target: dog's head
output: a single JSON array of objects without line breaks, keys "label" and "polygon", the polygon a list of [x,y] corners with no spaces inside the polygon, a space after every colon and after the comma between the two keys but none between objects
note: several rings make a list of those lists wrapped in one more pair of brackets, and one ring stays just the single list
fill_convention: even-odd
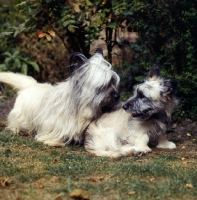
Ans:
[{"label": "dog's head", "polygon": [[150,70],[145,80],[142,84],[137,85],[134,89],[133,97],[132,97],[125,102],[123,106],[123,109],[128,112],[134,117],[132,118],[137,118],[143,120],[152,119],[150,118],[158,117],[158,115],[162,115],[161,116],[165,115],[169,118],[174,108],[177,104],[178,103],[174,95],[177,87],[177,81],[173,79],[168,78],[164,78],[160,76],[160,70],[158,66],[156,66]]},{"label": "dog's head", "polygon": [[103,56],[102,49],[98,49],[90,59],[88,59],[80,53],[76,53],[72,55],[70,61],[71,65],[75,65],[75,70],[72,74],[71,78],[71,82],[75,96],[78,102],[78,108],[85,105],[92,108],[95,112],[99,113],[103,112],[107,110],[119,100],[119,94],[118,90],[119,80],[119,76],[111,69],[111,64],[106,61]]}]

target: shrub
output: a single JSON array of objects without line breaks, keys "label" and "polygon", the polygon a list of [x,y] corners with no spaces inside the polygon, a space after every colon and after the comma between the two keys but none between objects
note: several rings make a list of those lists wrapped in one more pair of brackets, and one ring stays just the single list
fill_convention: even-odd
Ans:
[{"label": "shrub", "polygon": [[[61,40],[68,52],[79,51],[88,56],[90,43],[97,39],[101,30],[105,28],[106,37],[106,41],[108,52],[108,59],[111,63],[111,54],[113,46],[117,43],[120,47],[126,44],[135,51],[134,60],[130,63],[123,63],[123,68],[117,68],[122,78],[121,83],[121,87],[125,93],[131,90],[132,85],[139,83],[150,68],[155,64],[160,64],[163,66],[162,75],[166,76],[175,77],[179,83],[178,95],[181,100],[179,108],[175,116],[176,119],[180,119],[180,117],[196,119],[197,115],[197,96],[195,91],[197,87],[197,69],[196,65],[197,49],[197,37],[196,33],[197,29],[197,2],[192,0],[167,0],[165,1],[161,0],[155,1],[151,0],[147,1],[143,0],[127,0],[99,1],[87,0],[81,1],[77,4],[72,1],[66,1],[44,0],[42,1],[37,0],[33,1],[24,1],[18,6],[22,9],[26,9],[30,13],[30,17],[17,27],[12,28],[13,35],[16,36],[22,32],[31,32],[42,31],[47,34],[52,30]],[[127,41],[121,41],[117,40],[117,28],[121,28],[126,31],[136,30],[139,34],[139,40],[135,43],[130,43]],[[121,26],[123,21],[126,21],[126,27]],[[115,37],[112,36],[115,31]]]},{"label": "shrub", "polygon": [[[197,36],[196,34],[197,26],[196,22],[197,18],[197,2],[190,0],[185,0],[181,1],[175,0],[169,0],[149,1],[141,0],[125,1],[121,1],[113,1],[115,5],[126,3],[127,6],[122,9],[119,14],[127,20],[128,29],[134,29],[138,32],[140,37],[138,43],[131,43],[130,46],[136,53],[132,65],[140,69],[144,69],[145,72],[154,65],[159,63],[163,66],[162,75],[166,76],[175,77],[179,83],[178,97],[181,99],[179,108],[175,115],[175,119],[188,118],[197,119],[197,97],[196,93],[197,83],[197,69],[196,65],[197,51]],[[131,72],[133,68],[128,65],[127,70]]]}]

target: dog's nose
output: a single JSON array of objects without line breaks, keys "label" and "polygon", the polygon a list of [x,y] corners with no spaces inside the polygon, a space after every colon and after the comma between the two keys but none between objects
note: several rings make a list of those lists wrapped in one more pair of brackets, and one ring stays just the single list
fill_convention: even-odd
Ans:
[{"label": "dog's nose", "polygon": [[128,108],[128,105],[126,104],[125,104],[121,107],[125,110],[129,109]]},{"label": "dog's nose", "polygon": [[120,96],[118,93],[114,93],[116,94],[113,94],[113,98],[117,100],[121,97]]}]

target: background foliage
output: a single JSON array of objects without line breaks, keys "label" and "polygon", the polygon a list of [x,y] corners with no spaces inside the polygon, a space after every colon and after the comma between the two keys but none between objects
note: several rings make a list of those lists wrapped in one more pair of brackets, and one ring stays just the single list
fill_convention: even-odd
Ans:
[{"label": "background foliage", "polygon": [[[35,73],[35,67],[31,68],[32,65],[27,64],[28,72],[44,81],[48,80],[52,82],[55,76],[57,80],[68,76],[68,71],[66,67],[69,54],[75,51],[80,51],[89,57],[90,44],[98,37],[101,30],[105,29],[107,49],[108,49],[108,60],[111,61],[111,54],[113,46],[117,44],[122,51],[128,46],[135,52],[133,60],[129,64],[126,59],[121,66],[115,66],[121,77],[121,86],[122,92],[130,92],[133,85],[142,81],[144,76],[151,67],[156,64],[160,64],[163,66],[162,74],[166,76],[175,77],[179,83],[178,95],[181,101],[179,108],[175,115],[176,119],[186,118],[197,119],[197,97],[196,93],[197,83],[197,69],[196,65],[197,43],[197,2],[192,0],[160,0],[156,1],[150,0],[114,0],[110,1],[84,0],[83,1],[47,0],[23,1],[18,0],[14,2],[18,6],[13,6],[11,2],[6,2],[7,7],[0,7],[2,15],[1,22],[3,25],[1,28],[1,35],[2,43],[0,49],[1,56],[0,59],[1,63],[6,64],[5,52],[13,53],[18,50],[29,59],[28,63],[35,61],[40,67],[40,73]],[[131,43],[126,40],[117,40],[117,31],[119,27],[124,31],[136,31],[140,34],[137,42]],[[20,70],[24,73],[23,67],[18,64],[14,71]],[[33,50],[25,47],[30,43]],[[126,26],[121,25],[126,19]],[[47,36],[51,38],[47,43]],[[0,67],[0,70],[5,70],[5,68]],[[128,93],[123,93],[126,98]],[[50,31],[56,34],[50,35]],[[64,61],[63,64],[57,60]],[[2,5],[5,2],[1,1]],[[115,32],[115,37],[112,36]]]},{"label": "background foliage", "polygon": [[[31,60],[31,59],[28,55],[23,52],[20,52],[16,47],[22,42],[19,37],[17,41],[13,36],[9,36],[10,32],[4,32],[4,34],[1,34],[0,37],[1,42],[0,49],[0,59],[2,64],[0,64],[0,71],[10,70],[11,71],[19,71],[25,74],[27,74],[29,68],[33,67],[35,71],[39,72],[39,68],[37,64]],[[11,4],[11,2],[9,5],[9,3],[5,5],[2,3],[6,3],[6,1],[0,1],[0,9],[1,17],[0,22],[2,26],[0,27],[0,31],[9,30],[10,28],[14,29],[16,24],[18,25],[18,23],[24,21],[26,17],[26,15],[22,14],[23,15],[18,15],[18,9]],[[21,29],[22,30],[25,28]]]}]

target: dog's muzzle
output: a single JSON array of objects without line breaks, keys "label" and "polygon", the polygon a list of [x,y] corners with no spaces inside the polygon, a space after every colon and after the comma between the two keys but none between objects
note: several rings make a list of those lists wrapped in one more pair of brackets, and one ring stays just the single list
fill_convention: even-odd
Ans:
[{"label": "dog's muzzle", "polygon": [[132,111],[132,113],[129,109],[129,107],[126,103],[125,106],[124,104],[122,108],[124,109],[124,110],[132,115],[132,117],[141,117],[142,115],[143,114],[139,113]]}]

